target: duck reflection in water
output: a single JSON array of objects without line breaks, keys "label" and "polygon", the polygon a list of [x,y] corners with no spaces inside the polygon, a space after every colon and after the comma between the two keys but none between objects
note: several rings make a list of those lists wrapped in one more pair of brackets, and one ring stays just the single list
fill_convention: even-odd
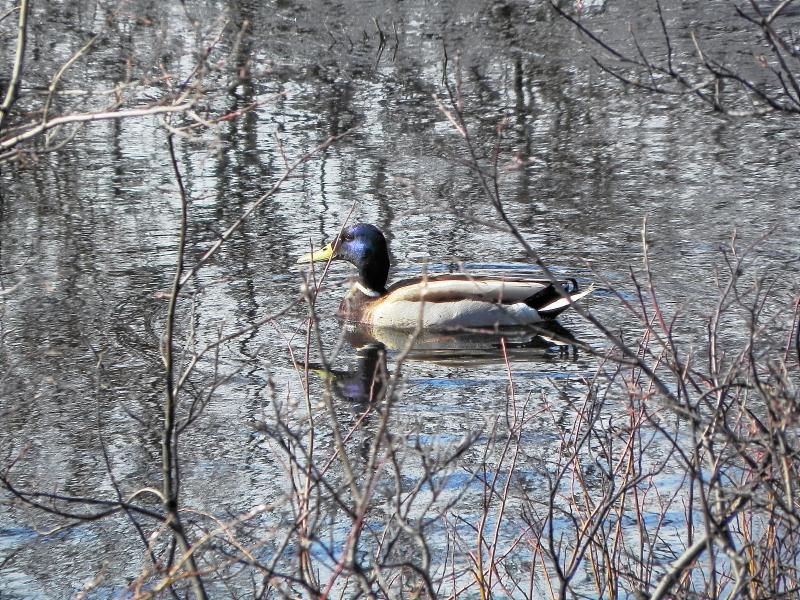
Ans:
[{"label": "duck reflection in water", "polygon": [[315,373],[331,384],[331,389],[336,396],[351,403],[362,404],[373,404],[381,401],[385,393],[389,376],[387,368],[387,352],[384,344],[375,341],[371,341],[356,348],[356,363],[354,368],[350,370],[338,370],[309,366]]},{"label": "duck reflection in water", "polygon": [[358,405],[373,405],[383,400],[389,379],[387,356],[389,350],[401,352],[405,360],[432,362],[448,366],[472,366],[502,363],[506,360],[523,361],[572,358],[576,359],[580,343],[571,332],[555,321],[515,330],[485,331],[475,330],[452,332],[423,332],[415,336],[406,331],[366,327],[356,324],[347,324],[344,334],[345,340],[356,349],[356,362],[354,368],[348,370],[326,369],[318,365],[309,364],[309,369],[329,383],[332,391],[339,398]]},{"label": "duck reflection in water", "polygon": [[578,349],[582,344],[569,330],[556,321],[548,321],[524,327],[493,329],[466,329],[443,332],[423,331],[413,335],[407,331],[388,328],[371,327],[350,323],[345,326],[345,338],[353,347],[361,348],[378,343],[386,349],[403,352],[406,360],[431,362],[448,366],[474,366],[503,363],[507,359],[511,361],[530,361],[568,358],[577,359]]}]

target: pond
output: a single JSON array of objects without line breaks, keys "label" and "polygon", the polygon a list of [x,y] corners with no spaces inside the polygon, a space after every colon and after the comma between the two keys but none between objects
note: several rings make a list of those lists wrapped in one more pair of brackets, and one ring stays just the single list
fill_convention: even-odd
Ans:
[{"label": "pond", "polygon": [[[333,263],[315,300],[319,335],[308,333],[309,307],[301,292],[306,271],[294,264],[303,253],[333,239],[344,223],[374,222],[390,243],[391,282],[430,271],[541,276],[541,270],[504,225],[477,172],[466,141],[448,115],[460,106],[478,164],[489,176],[496,156],[497,190],[508,218],[551,271],[596,289],[581,305],[612,332],[635,344],[643,326],[620,302],[639,303],[632,272],[645,284],[642,238],[646,236],[653,287],[680,343],[705,357],[707,325],[726,279],[732,246],[749,249],[743,273],[774,286],[768,304],[777,348],[784,347],[800,279],[796,117],[778,114],[757,117],[720,115],[690,96],[658,95],[623,85],[591,62],[600,50],[545,2],[310,1],[162,3],[137,1],[115,5],[65,0],[31,8],[25,87],[30,107],[39,106],[53,76],[93,35],[98,37],[63,75],[51,111],[103,110],[118,92],[126,109],[180,93],[182,82],[202,81],[202,95],[193,87],[196,118],[162,115],[102,121],[55,132],[58,151],[24,154],[2,166],[0,198],[0,378],[3,468],[18,489],[115,501],[141,488],[162,486],[161,431],[165,390],[162,348],[178,248],[182,203],[166,139],[175,130],[176,159],[188,200],[185,264],[188,269],[302,157],[311,151],[188,282],[176,307],[176,365],[185,369],[196,350],[212,344],[182,388],[179,415],[180,502],[193,537],[235,520],[246,554],[231,539],[214,541],[204,558],[211,597],[307,593],[312,578],[340,593],[363,594],[358,575],[336,576],[348,551],[368,564],[384,550],[396,562],[430,564],[442,596],[477,593],[473,550],[478,530],[508,555],[496,596],[524,597],[512,584],[543,565],[527,500],[543,501],[567,442],[581,424],[592,381],[608,367],[602,358],[614,345],[574,309],[559,317],[562,344],[530,331],[507,341],[507,362],[500,341],[436,335],[406,352],[406,336],[362,336],[334,316],[355,269]],[[0,596],[6,598],[125,597],[157,589],[145,539],[162,562],[169,554],[169,535],[140,515],[141,537],[124,513],[82,524],[19,503],[6,489],[0,508]],[[687,3],[664,9],[681,61],[690,61],[692,28],[720,56],[736,60],[763,42],[725,3]],[[634,21],[645,53],[664,52],[653,3],[587,3],[580,20],[615,46],[635,52],[626,23]],[[610,385],[596,413],[608,423],[629,419],[629,397]],[[352,480],[371,482],[362,546],[351,550],[353,514],[360,501]],[[667,561],[670,538],[685,544],[686,512],[667,510],[670,529],[654,552]],[[311,460],[327,484],[299,503],[308,480],[299,466]],[[672,464],[651,489],[675,495],[684,483]],[[3,20],[3,65],[13,62],[16,16]],[[425,522],[425,543],[398,525],[382,529],[396,511],[410,524]],[[597,597],[589,567],[582,563],[573,585]],[[315,535],[292,537],[304,507],[311,512]],[[411,567],[385,589],[419,590]],[[645,463],[671,451],[656,439],[643,447]],[[306,580],[270,582],[274,573],[301,573],[308,560]],[[748,333],[731,326],[721,339],[738,345]],[[509,486],[507,507],[485,490]],[[368,400],[388,391],[391,414]],[[555,515],[552,527],[569,535],[570,519]],[[103,507],[89,504],[61,507],[85,515]],[[548,590],[542,570],[529,589]],[[158,512],[161,503],[152,495],[142,505]],[[376,368],[390,376],[373,390]]]}]

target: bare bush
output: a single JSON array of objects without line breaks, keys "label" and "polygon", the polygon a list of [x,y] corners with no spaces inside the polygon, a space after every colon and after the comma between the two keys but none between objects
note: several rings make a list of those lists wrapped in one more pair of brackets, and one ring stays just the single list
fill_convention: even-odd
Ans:
[{"label": "bare bush", "polygon": [[[719,56],[698,30],[717,26],[718,15],[712,10],[700,9],[701,20],[688,31],[689,45],[685,44],[686,30],[669,24],[669,15],[659,0],[654,1],[655,27],[659,28],[662,42],[657,48],[647,47],[640,40],[635,24],[629,23],[630,43],[624,47],[607,41],[594,30],[590,20],[582,19],[580,14],[565,10],[557,0],[549,0],[556,13],[573,24],[584,35],[590,47],[602,49],[603,58],[590,53],[592,61],[604,71],[623,83],[644,91],[672,97],[695,97],[718,112],[741,116],[778,112],[794,114],[800,112],[800,84],[796,76],[800,60],[792,27],[796,9],[795,0],[767,3],[750,0],[741,5],[730,3],[730,11],[762,39],[748,39],[741,43],[742,52],[734,54],[735,58]],[[685,10],[669,6],[675,10]]]},{"label": "bare bush", "polygon": [[[221,20],[201,22],[187,15],[188,26],[167,18],[171,7],[165,7],[164,26],[188,27],[187,31],[195,40],[190,67],[168,64],[169,54],[165,49],[139,46],[136,42],[136,28],[152,25],[146,17],[131,17],[124,4],[94,17],[99,30],[86,40],[75,41],[76,49],[64,63],[52,65],[46,72],[32,72],[26,69],[26,55],[30,53],[29,40],[37,26],[36,12],[49,9],[22,0],[3,17],[9,24],[13,15],[17,16],[12,66],[8,79],[0,89],[2,100],[0,107],[0,164],[23,159],[29,161],[44,153],[56,151],[71,143],[85,125],[101,121],[148,118],[155,118],[166,130],[185,138],[195,138],[215,129],[219,123],[236,119],[262,105],[271,99],[259,100],[233,112],[218,109],[220,103],[242,78],[250,76],[242,66],[238,39],[248,26],[246,22],[237,25]],[[113,46],[115,55],[108,58],[106,49]],[[97,79],[86,82],[86,76]]]},{"label": "bare bush", "polygon": [[[14,478],[24,450],[7,461],[0,482],[20,505],[56,517],[61,528],[124,516],[138,537],[146,565],[127,591],[134,598],[241,595],[257,597],[553,597],[772,597],[797,593],[800,558],[798,494],[798,300],[763,279],[735,238],[724,252],[725,266],[716,282],[716,308],[706,316],[707,330],[702,339],[684,339],[678,332],[683,314],[662,309],[643,227],[643,264],[627,282],[635,301],[607,282],[603,284],[634,326],[620,335],[582,306],[573,307],[604,336],[604,344],[579,350],[597,355],[597,371],[581,385],[579,401],[544,389],[524,389],[517,380],[503,340],[500,344],[508,385],[498,411],[445,436],[422,418],[411,428],[395,417],[404,394],[402,374],[416,335],[390,364],[381,344],[362,346],[354,372],[336,371],[334,359],[341,346],[324,341],[315,305],[327,272],[311,273],[292,304],[262,316],[247,329],[219,330],[213,343],[201,344],[194,330],[192,282],[237,230],[301,165],[340,139],[335,135],[291,161],[260,197],[252,201],[193,264],[185,253],[192,206],[175,153],[176,142],[233,114],[200,115],[195,109],[208,92],[201,84],[216,43],[212,41],[183,85],[164,82],[164,99],[135,108],[116,101],[99,112],[64,112],[53,118],[49,105],[30,100],[32,111],[15,113],[18,86],[10,85],[2,115],[9,125],[2,158],[9,160],[57,148],[61,142],[39,136],[73,123],[175,112],[163,124],[181,209],[174,275],[160,347],[160,479],[128,491],[114,479],[107,453],[104,457],[114,495],[85,497],[22,486]],[[233,514],[199,510],[186,504],[181,493],[181,446],[221,385],[231,377],[218,368],[225,343],[265,326],[303,302],[308,311],[304,325],[287,336],[285,354],[295,365],[296,382],[286,391],[270,387],[269,405],[258,424],[255,446],[284,492]],[[470,167],[500,225],[555,282],[550,271],[506,213],[500,192],[498,160],[505,123],[497,125],[497,145],[486,152],[476,145],[464,114],[458,73],[453,84],[447,80],[438,106],[464,141],[463,163]],[[544,424],[554,435],[550,445],[536,446]],[[21,5],[19,32],[24,41],[26,9]],[[206,358],[212,365],[209,375],[196,368]],[[103,575],[98,573],[84,591],[87,595]]]}]

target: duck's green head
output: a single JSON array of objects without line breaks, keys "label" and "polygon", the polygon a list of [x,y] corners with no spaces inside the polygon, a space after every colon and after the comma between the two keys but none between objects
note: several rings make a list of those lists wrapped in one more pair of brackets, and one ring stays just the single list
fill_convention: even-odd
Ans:
[{"label": "duck's green head", "polygon": [[345,260],[355,265],[359,271],[361,283],[371,290],[383,292],[388,278],[389,264],[389,256],[386,240],[382,232],[376,226],[369,224],[359,223],[343,230],[335,240],[317,252],[304,255],[296,262],[300,263],[323,262],[335,259]]}]

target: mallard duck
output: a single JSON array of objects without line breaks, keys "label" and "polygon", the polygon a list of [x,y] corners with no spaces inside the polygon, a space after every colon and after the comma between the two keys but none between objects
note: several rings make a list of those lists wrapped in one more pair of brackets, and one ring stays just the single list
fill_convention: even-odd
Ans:
[{"label": "mallard duck", "polygon": [[[386,287],[390,265],[387,243],[383,234],[375,225],[360,223],[343,230],[335,240],[319,251],[302,256],[297,263],[322,263],[334,259],[346,260],[358,268],[358,280],[342,302],[338,311],[339,317],[377,327],[414,329],[419,325],[425,330],[448,330],[464,328],[521,326],[556,317],[571,304],[548,279],[529,279],[458,274],[432,275],[403,280]],[[580,291],[574,279],[558,282],[573,303],[589,293],[591,289]]]}]

